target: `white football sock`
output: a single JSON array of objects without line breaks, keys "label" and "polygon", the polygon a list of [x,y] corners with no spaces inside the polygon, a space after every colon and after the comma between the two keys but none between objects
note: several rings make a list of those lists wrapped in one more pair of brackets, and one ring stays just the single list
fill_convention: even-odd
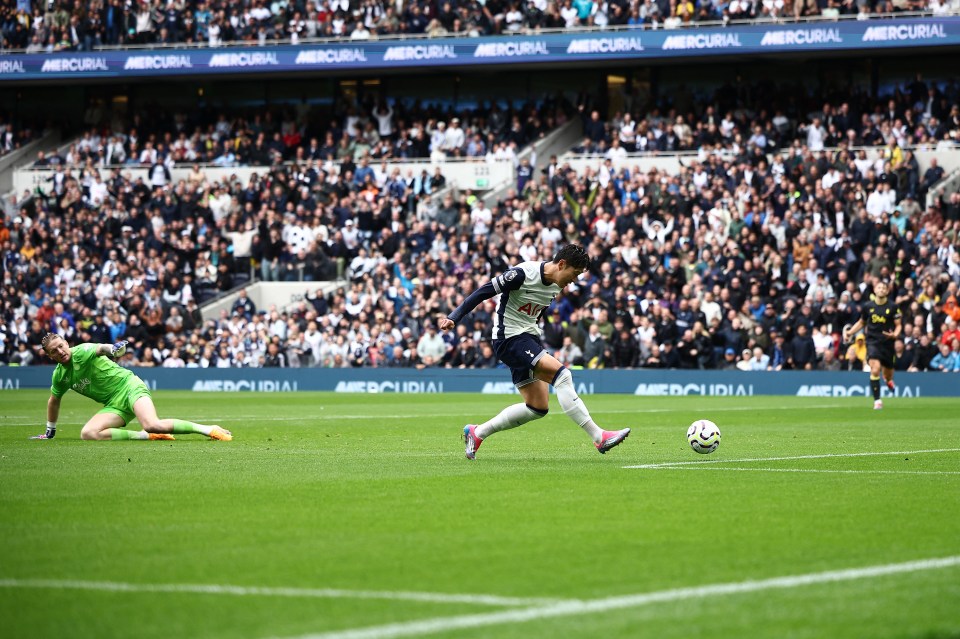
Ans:
[{"label": "white football sock", "polygon": [[588,411],[576,392],[570,371],[563,367],[552,382],[560,404],[565,414],[576,423],[592,438],[595,443],[601,442],[603,431],[592,419]]},{"label": "white football sock", "polygon": [[475,432],[480,439],[484,439],[490,435],[500,431],[514,428],[531,421],[541,418],[548,413],[545,411],[541,412],[534,409],[524,403],[519,403],[507,407],[496,416],[476,428]]}]

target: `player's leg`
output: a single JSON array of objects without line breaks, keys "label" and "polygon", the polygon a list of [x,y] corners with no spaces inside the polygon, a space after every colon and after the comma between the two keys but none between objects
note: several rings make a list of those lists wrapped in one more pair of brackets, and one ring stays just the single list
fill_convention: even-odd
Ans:
[{"label": "player's leg", "polygon": [[882,409],[882,401],[880,398],[880,392],[881,366],[879,359],[871,358],[868,361],[870,369],[870,386],[874,401],[874,409]]},{"label": "player's leg", "polygon": [[894,364],[896,360],[896,355],[892,340],[884,345],[883,357],[880,358],[883,379],[889,391],[893,392],[896,388],[893,380],[894,376]]},{"label": "player's leg", "polygon": [[533,369],[536,363],[545,353],[537,340],[530,335],[520,335],[506,340],[494,342],[494,346],[498,359],[511,368],[512,380],[525,402],[511,405],[489,420],[479,425],[468,424],[464,428],[465,456],[469,459],[475,459],[476,452],[485,438],[497,432],[514,428],[547,415],[549,403],[549,390],[547,386],[536,379]]},{"label": "player's leg", "polygon": [[480,439],[484,439],[494,433],[518,427],[528,422],[544,417],[548,412],[549,393],[547,385],[534,379],[531,383],[518,387],[518,390],[523,398],[524,402],[511,405],[502,410],[499,414],[476,427],[476,434]]},{"label": "player's leg", "polygon": [[535,379],[530,368],[511,368],[513,380],[525,402],[510,405],[489,420],[479,425],[467,424],[464,428],[465,456],[469,459],[475,459],[476,452],[484,439],[497,432],[514,428],[543,417],[548,413],[549,399],[549,390],[547,385]]},{"label": "player's leg", "polygon": [[555,390],[560,404],[565,414],[585,431],[593,440],[598,450],[603,453],[622,442],[631,433],[629,428],[616,431],[606,431],[602,429],[594,422],[582,400],[578,396],[573,381],[571,372],[558,360],[548,353],[544,352],[543,356],[539,358],[534,372],[537,379],[551,384]]},{"label": "player's leg", "polygon": [[122,429],[125,423],[121,416],[115,413],[109,412],[98,412],[84,425],[81,431],[81,440],[108,440],[112,439],[110,431]]},{"label": "player's leg", "polygon": [[143,394],[134,401],[133,410],[139,422],[148,433],[179,434],[189,434],[193,433],[205,435],[213,439],[228,441],[232,440],[232,433],[216,425],[204,425],[178,419],[160,419],[151,398],[148,394]]},{"label": "player's leg", "polygon": [[125,415],[122,410],[108,405],[91,418],[84,426],[81,431],[81,439],[86,440],[141,440],[166,438],[173,439],[172,436],[152,436],[144,430],[128,430],[122,427],[130,421],[127,417],[132,419],[132,415]]},{"label": "player's leg", "polygon": [[894,375],[894,370],[893,366],[886,363],[882,363],[882,377],[885,382],[888,389],[892,392],[895,390]]}]

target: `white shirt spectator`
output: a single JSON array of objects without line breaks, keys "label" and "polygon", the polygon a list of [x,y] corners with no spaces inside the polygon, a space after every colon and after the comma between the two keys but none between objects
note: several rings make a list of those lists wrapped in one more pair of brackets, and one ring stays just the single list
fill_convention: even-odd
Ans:
[{"label": "white shirt spectator", "polygon": [[359,244],[359,232],[351,220],[348,221],[342,232],[342,236],[347,247],[352,250]]},{"label": "white shirt spectator", "polygon": [[374,111],[374,116],[378,123],[378,131],[381,137],[387,137],[393,135],[393,127],[392,120],[394,112],[392,108],[388,105],[385,111],[381,111],[379,108]]},{"label": "white shirt spectator", "polygon": [[812,151],[819,151],[824,149],[824,139],[826,135],[826,131],[818,122],[814,122],[806,127],[807,139],[807,146]]},{"label": "white shirt spectator", "polygon": [[356,27],[350,35],[350,38],[354,40],[369,40],[371,37],[371,33],[362,22],[358,23]]},{"label": "white shirt spectator", "polygon": [[483,202],[478,200],[477,205],[471,212],[470,218],[473,225],[473,234],[486,236],[489,232],[490,226],[492,223],[492,212],[487,208]]},{"label": "white shirt spectator", "polygon": [[832,166],[825,175],[821,179],[821,185],[826,190],[831,189],[836,184],[843,181],[843,175]]},{"label": "white shirt spectator", "polygon": [[441,122],[437,126],[430,134],[430,152],[443,151],[446,139],[446,124]]},{"label": "white shirt spectator", "polygon": [[95,291],[95,295],[98,300],[106,300],[113,299],[115,295],[115,287],[109,280],[103,279],[100,284],[98,284]]},{"label": "white shirt spectator", "polygon": [[833,348],[833,337],[827,332],[821,332],[820,328],[814,327],[812,334],[812,338],[814,342],[816,353],[821,354],[825,351]]},{"label": "white shirt spectator", "polygon": [[615,163],[619,163],[627,158],[627,150],[619,144],[619,140],[615,139],[611,147],[606,151],[605,157],[612,160]]},{"label": "white shirt spectator", "polygon": [[462,149],[465,143],[465,135],[463,131],[460,127],[458,122],[455,118],[447,129],[443,146],[443,149],[448,152],[457,149]]},{"label": "white shirt spectator", "polygon": [[438,362],[446,353],[446,343],[440,335],[434,329],[428,329],[420,339],[417,345],[417,353],[423,358],[429,356]]},{"label": "white shirt spectator", "polygon": [[90,197],[90,201],[94,206],[98,206],[106,200],[109,193],[106,185],[98,176],[89,187]]},{"label": "white shirt spectator", "polygon": [[889,213],[893,207],[889,205],[889,198],[878,189],[872,192],[868,197],[866,206],[869,216],[875,220],[879,220],[885,212]]},{"label": "white shirt spectator", "polygon": [[544,227],[540,234],[540,242],[545,245],[551,242],[556,246],[559,246],[563,238],[563,235],[561,230],[555,227]]},{"label": "white shirt spectator", "polygon": [[515,4],[505,15],[506,30],[511,33],[520,31],[523,26],[523,15],[519,10]]},{"label": "white shirt spectator", "polygon": [[770,359],[768,355],[761,353],[759,356],[755,355],[751,358],[750,363],[749,370],[754,371],[766,371],[769,365]]},{"label": "white shirt spectator", "polygon": [[571,5],[566,5],[560,9],[560,16],[564,20],[566,28],[573,28],[580,25],[578,10],[570,4]]}]

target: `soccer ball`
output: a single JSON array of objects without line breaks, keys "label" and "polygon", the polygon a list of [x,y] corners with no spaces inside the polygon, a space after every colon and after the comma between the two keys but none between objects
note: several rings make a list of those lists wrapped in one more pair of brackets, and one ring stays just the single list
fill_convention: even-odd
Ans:
[{"label": "soccer ball", "polygon": [[687,439],[692,449],[696,452],[702,454],[707,454],[713,452],[719,447],[721,439],[721,434],[715,423],[709,420],[701,419],[692,423],[687,432]]}]

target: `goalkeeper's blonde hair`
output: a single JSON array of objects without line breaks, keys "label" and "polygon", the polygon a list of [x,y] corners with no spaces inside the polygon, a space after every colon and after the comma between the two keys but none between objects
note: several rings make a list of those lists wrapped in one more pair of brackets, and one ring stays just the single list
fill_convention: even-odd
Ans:
[{"label": "goalkeeper's blonde hair", "polygon": [[59,338],[64,339],[59,334],[47,332],[41,340],[41,347],[46,351],[48,346],[54,339]]}]

